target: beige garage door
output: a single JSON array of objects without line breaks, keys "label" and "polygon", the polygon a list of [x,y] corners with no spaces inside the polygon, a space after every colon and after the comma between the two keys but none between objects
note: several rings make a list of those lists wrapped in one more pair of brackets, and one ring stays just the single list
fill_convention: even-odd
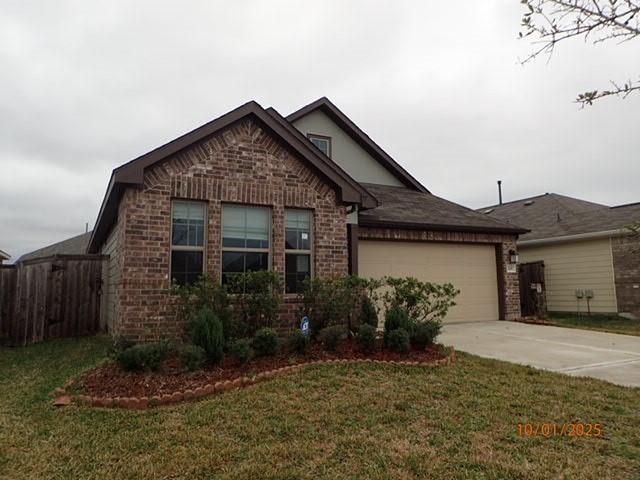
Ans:
[{"label": "beige garage door", "polygon": [[461,291],[456,299],[457,305],[450,310],[445,322],[459,322],[497,320],[499,316],[495,247],[491,245],[476,245],[441,243],[411,242],[400,242],[361,240],[359,244],[359,275],[363,277],[379,278],[386,275],[399,277],[412,276],[422,280],[440,283],[450,282]]}]

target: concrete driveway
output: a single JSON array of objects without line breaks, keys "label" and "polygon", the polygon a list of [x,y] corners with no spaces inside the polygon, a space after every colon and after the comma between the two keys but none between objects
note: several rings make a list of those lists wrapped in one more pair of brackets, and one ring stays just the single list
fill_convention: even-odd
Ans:
[{"label": "concrete driveway", "polygon": [[640,337],[583,330],[500,321],[445,324],[439,341],[447,345],[453,345],[456,349],[481,356],[522,364],[575,376],[587,376],[605,380],[619,385],[640,387]]}]

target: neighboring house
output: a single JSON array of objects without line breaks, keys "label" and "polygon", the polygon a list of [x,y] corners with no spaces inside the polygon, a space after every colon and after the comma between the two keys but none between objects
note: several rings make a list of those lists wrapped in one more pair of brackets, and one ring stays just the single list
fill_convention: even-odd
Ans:
[{"label": "neighboring house", "polygon": [[139,340],[182,334],[184,326],[176,319],[167,290],[173,280],[179,283],[191,282],[204,272],[223,282],[234,273],[269,268],[284,275],[286,288],[282,327],[293,327],[299,308],[296,295],[305,276],[330,277],[356,273],[362,276],[409,275],[437,282],[452,282],[462,291],[447,319],[462,321],[516,318],[520,316],[517,271],[512,262],[517,236],[525,230],[436,197],[389,156],[325,97],[284,118],[272,108],[265,109],[253,101],[113,170],[87,252],[109,254],[104,300],[107,319],[112,331]]},{"label": "neighboring house", "polygon": [[54,256],[55,255],[80,255],[85,254],[92,234],[92,231],[87,232],[36,250],[25,254],[18,258],[17,263],[25,261]]},{"label": "neighboring house", "polygon": [[[588,308],[593,312],[624,314],[628,316],[640,316],[640,236],[633,236],[625,226],[640,220],[640,203],[612,207],[552,193],[483,208],[479,210],[489,217],[524,226],[532,231],[521,236],[517,243],[521,263],[544,261],[547,309],[552,312],[586,312]],[[593,294],[587,307],[587,290]]]},{"label": "neighboring house", "polygon": [[8,261],[11,257],[9,254],[1,250],[0,251],[0,265],[3,264],[4,261]]}]

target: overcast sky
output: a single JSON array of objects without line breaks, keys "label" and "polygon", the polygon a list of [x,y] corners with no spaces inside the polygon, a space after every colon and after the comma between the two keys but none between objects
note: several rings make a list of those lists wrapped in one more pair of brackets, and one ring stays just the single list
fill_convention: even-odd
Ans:
[{"label": "overcast sky", "polygon": [[607,81],[634,78],[640,73],[640,44],[594,46],[577,41],[560,46],[549,64],[542,59],[523,67],[517,61],[528,53],[532,45],[517,38],[522,8],[518,0],[450,1],[280,1],[198,2],[126,1],[3,1],[0,25],[0,248],[17,258],[20,254],[83,232],[87,221],[92,228],[112,169],[252,99],[286,114],[325,94],[380,145],[435,194],[474,208],[496,203],[496,179],[503,179],[505,200],[547,192],[557,192],[611,205],[640,201],[639,115],[640,96],[622,101],[611,98],[582,111],[572,102],[578,92],[609,85]]}]

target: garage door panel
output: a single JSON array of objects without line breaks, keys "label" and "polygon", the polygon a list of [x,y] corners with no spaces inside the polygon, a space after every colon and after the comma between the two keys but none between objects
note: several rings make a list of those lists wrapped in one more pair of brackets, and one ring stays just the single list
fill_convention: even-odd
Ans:
[{"label": "garage door panel", "polygon": [[462,292],[456,298],[457,305],[450,310],[445,321],[449,322],[460,321],[474,321],[495,320],[499,318],[495,248],[491,245],[477,245],[425,242],[403,242],[360,240],[359,245],[359,274],[364,277],[380,278],[386,275],[400,277],[412,276],[424,281],[439,283],[451,283]]}]

